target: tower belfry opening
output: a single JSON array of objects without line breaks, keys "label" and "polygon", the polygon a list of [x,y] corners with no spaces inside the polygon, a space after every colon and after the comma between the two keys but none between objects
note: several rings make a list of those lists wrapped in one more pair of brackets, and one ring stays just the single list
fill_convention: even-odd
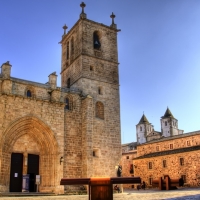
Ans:
[{"label": "tower belfry opening", "polygon": [[100,50],[101,44],[99,38],[98,32],[96,30],[93,34],[94,42],[94,49]]}]

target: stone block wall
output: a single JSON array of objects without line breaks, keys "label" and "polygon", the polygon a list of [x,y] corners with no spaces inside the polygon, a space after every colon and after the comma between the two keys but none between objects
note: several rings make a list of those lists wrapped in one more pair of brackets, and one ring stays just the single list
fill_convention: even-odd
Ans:
[{"label": "stone block wall", "polygon": [[[86,77],[92,78],[96,80],[106,81],[113,83],[118,83],[118,63],[117,40],[117,30],[111,28],[102,24],[97,23],[90,20],[79,20],[75,25],[69,32],[69,33],[64,36],[61,42],[62,44],[62,71],[61,69],[62,86],[66,86],[68,77],[70,78],[71,84],[78,80],[81,76]],[[93,34],[96,30],[99,34],[99,38],[101,45],[101,49],[97,50],[93,48]],[[70,55],[68,61],[66,56],[67,52],[67,47],[68,41],[70,46],[72,38],[74,38],[74,53],[75,54],[71,55],[71,49],[69,48]],[[92,66],[94,69],[94,73],[90,72],[91,68]],[[82,55],[82,58],[79,57]]]},{"label": "stone block wall", "polygon": [[[186,184],[188,184],[191,186],[197,186],[197,182],[199,182],[200,174],[200,151],[198,150],[199,151],[194,151],[182,153],[163,156],[154,157],[150,158],[137,159],[133,161],[134,165],[136,166],[134,176],[139,176],[143,179],[141,180],[147,182],[147,186],[150,186],[149,178],[155,179],[159,179],[157,178],[162,177],[164,178],[165,175],[169,175],[171,179],[177,179],[181,178],[181,176],[185,175],[186,177]],[[180,163],[180,158],[184,158],[184,163],[182,166]],[[152,162],[152,170],[151,168],[150,170],[148,166],[149,162]],[[163,160],[166,160],[166,167],[163,167]]]},{"label": "stone block wall", "polygon": [[[120,121],[119,85],[118,68],[117,35],[117,30],[105,25],[86,19],[80,19],[62,39],[62,69],[61,73],[62,79],[62,87],[66,87],[69,79],[70,79],[70,88],[80,90],[84,96],[90,95],[91,99],[83,100],[81,109],[82,121],[82,145],[84,148],[82,155],[83,163],[83,176],[115,176],[115,166],[120,162],[121,148]],[[97,32],[101,46],[98,50],[94,48],[94,32]],[[101,118],[97,113],[97,107],[96,103],[100,103],[97,105],[102,105],[101,111]],[[69,58],[67,59],[67,53],[69,49]],[[72,43],[74,44],[74,48],[71,47]]]},{"label": "stone block wall", "polygon": [[[92,117],[91,121],[93,122],[93,137],[92,142],[94,150],[97,149],[100,155],[98,158],[94,158],[95,173],[93,174],[96,176],[111,176],[115,176],[115,166],[120,162],[121,146],[120,123],[120,119],[119,91],[118,86],[112,85],[104,82],[94,81],[96,80],[81,79],[75,84],[78,88],[78,84],[85,88],[84,93],[91,95],[93,98],[93,108]],[[96,116],[95,104],[99,101],[102,102],[104,106],[104,119],[101,119]],[[102,94],[98,94],[98,89],[99,85],[102,89]],[[112,157],[112,159],[108,160],[109,157]]]},{"label": "stone block wall", "polygon": [[[154,141],[141,145],[139,145],[137,149],[138,151],[138,157],[147,154],[152,153],[156,151],[157,151],[156,148],[158,145],[161,152],[162,151],[170,150],[170,144],[173,144],[173,149],[175,149],[187,147],[191,146],[200,145],[200,138],[198,133],[200,133],[200,132],[196,132],[196,133],[192,135],[188,134],[184,134],[179,137],[175,138],[177,137],[166,138],[166,140],[162,141]],[[182,136],[184,137],[181,137]]]},{"label": "stone block wall", "polygon": [[[59,181],[63,176],[63,165],[60,165],[60,157],[64,156],[64,118],[65,116],[63,98],[64,94],[58,90],[54,94],[54,98],[53,100],[48,92],[49,90],[47,85],[37,84],[30,84],[30,82],[23,81],[12,79],[7,80],[2,80],[3,86],[0,95],[0,142],[0,179],[1,191],[8,191],[9,189],[10,163],[11,153],[14,152],[22,153],[24,156],[24,160],[28,153],[40,155],[40,165],[39,169],[42,180],[40,187],[40,191],[62,193],[64,187],[59,185]],[[31,89],[32,97],[27,97],[26,94],[27,89]],[[27,167],[23,163],[23,173],[26,173]],[[49,174],[54,174],[50,176]]]},{"label": "stone block wall", "polygon": [[[168,138],[160,139],[160,140],[137,146],[138,157],[133,160],[134,168],[134,176],[140,176],[150,187],[150,179],[157,179],[160,177],[164,177],[165,175],[169,175],[171,179],[177,179],[183,176],[186,178],[186,184],[189,184],[191,186],[197,186],[197,182],[199,182],[200,176],[200,161],[199,163],[200,157],[200,132],[196,131],[198,132],[194,132]],[[183,163],[181,165],[181,159],[183,159]],[[152,164],[152,168],[148,166]]]},{"label": "stone block wall", "polygon": [[[122,153],[121,160],[120,159],[120,164],[122,167],[122,177],[130,177],[134,176],[134,171],[130,171],[131,167],[132,164],[133,166],[133,159],[137,157],[137,150],[134,150],[126,153]],[[132,188],[136,186],[133,184],[123,184],[123,188]],[[134,170],[134,167],[133,168]]]},{"label": "stone block wall", "polygon": [[65,96],[68,97],[71,105],[69,110],[65,109],[65,120],[64,118],[65,126],[65,136],[64,141],[65,139],[64,156],[64,177],[72,178],[74,177],[78,178],[82,177],[82,130],[81,103],[81,99],[79,95],[72,95],[74,96],[70,95]]}]

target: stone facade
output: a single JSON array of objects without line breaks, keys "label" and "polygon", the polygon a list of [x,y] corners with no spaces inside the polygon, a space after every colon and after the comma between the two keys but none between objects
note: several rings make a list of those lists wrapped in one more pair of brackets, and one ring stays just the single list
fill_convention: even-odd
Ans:
[{"label": "stone facade", "polygon": [[[121,163],[123,167],[123,174],[126,176],[141,176],[142,181],[146,181],[147,187],[151,187],[153,179],[157,179],[166,175],[168,175],[173,179],[178,179],[182,177],[185,181],[185,185],[196,186],[200,183],[200,164],[199,160],[200,156],[200,131],[188,133],[183,134],[183,131],[178,129],[178,120],[174,118],[170,110],[167,108],[165,115],[161,118],[161,122],[162,132],[158,132],[150,129],[151,125],[148,121],[145,115],[143,115],[136,127],[138,141],[134,143],[133,142],[128,144],[122,145],[122,154]],[[126,158],[131,158],[132,159],[131,163],[133,166],[133,175],[129,171],[130,161]],[[140,142],[142,141],[140,137],[142,134],[145,135],[146,142]],[[135,145],[136,150],[133,155],[133,150],[128,147]],[[123,187],[130,187],[130,185],[126,185]]]},{"label": "stone facade", "polygon": [[[122,167],[122,175],[123,177],[127,177],[134,176],[134,170],[133,163],[133,159],[137,157],[137,143],[135,142],[131,143],[125,144],[122,145],[122,155],[121,159],[120,164]],[[134,188],[134,184],[124,184],[123,187],[126,188]]]},{"label": "stone facade", "polygon": [[[61,87],[57,87],[57,76],[55,72],[49,75],[49,83],[43,84],[11,77],[11,66],[9,62],[4,63],[1,68],[0,81],[0,185],[0,191],[10,191],[10,184],[11,156],[14,152],[23,154],[23,162],[22,173],[27,175],[27,160],[29,154],[39,155],[39,173],[41,176],[41,182],[39,187],[39,191],[44,192],[64,193],[64,187],[59,185],[60,179],[64,177],[73,178],[90,177],[115,176],[115,166],[120,162],[121,146],[120,123],[119,84],[118,71],[117,38],[117,29],[86,19],[86,13],[81,13],[80,18],[67,34],[65,31],[61,41],[62,49]],[[94,34],[95,30],[98,34],[98,38],[101,43],[101,48],[95,50],[94,43]]]},{"label": "stone facade", "polygon": [[161,139],[155,142],[151,142],[137,146],[137,153],[138,157],[133,160],[134,168],[134,175],[139,176],[148,184],[146,185],[151,185],[151,180],[168,175],[172,178],[177,179],[183,177],[185,181],[185,184],[189,184],[191,186],[197,186],[200,179],[200,161],[199,163],[200,155],[200,131],[196,131],[198,132],[184,134],[180,136],[177,136]]},{"label": "stone facade", "polygon": [[[83,139],[84,143],[83,164],[84,168],[83,172],[85,177],[97,176],[114,175],[113,172],[114,166],[119,162],[120,146],[120,140],[119,95],[118,61],[117,46],[117,34],[118,30],[114,28],[86,19],[85,16],[80,18],[67,34],[64,34],[60,43],[62,44],[62,64],[61,79],[63,87],[69,87],[73,89],[78,89],[83,92],[83,95],[89,94],[91,98],[83,103],[82,107],[86,109],[83,117],[87,126],[82,127],[82,129],[85,133]],[[94,34],[97,33],[99,42],[102,44],[98,49],[94,47]],[[71,150],[71,146],[67,146],[68,150],[67,151]],[[109,156],[110,158],[112,154],[112,159],[107,162]],[[110,152],[111,148],[113,153]],[[89,166],[94,166],[93,168]]]}]

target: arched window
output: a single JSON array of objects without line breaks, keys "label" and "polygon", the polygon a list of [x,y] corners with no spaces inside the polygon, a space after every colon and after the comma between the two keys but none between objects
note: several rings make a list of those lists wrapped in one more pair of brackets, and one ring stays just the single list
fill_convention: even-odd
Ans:
[{"label": "arched window", "polygon": [[72,36],[71,43],[71,55],[74,55],[74,38]]},{"label": "arched window", "polygon": [[67,42],[67,61],[69,58],[69,42]]},{"label": "arched window", "polygon": [[67,96],[66,96],[64,101],[65,103],[65,110],[72,110],[73,106],[73,99],[71,95]]},{"label": "arched window", "polygon": [[65,102],[65,110],[69,110],[70,109],[69,102],[70,102],[68,97],[67,99],[66,97]]},{"label": "arched window", "polygon": [[101,45],[98,32],[96,30],[93,34],[93,43],[94,49],[100,50]]},{"label": "arched window", "polygon": [[31,91],[29,90],[28,89],[26,93],[27,97],[32,97]]},{"label": "arched window", "polygon": [[70,78],[68,78],[67,81],[67,88],[70,88]]},{"label": "arched window", "polygon": [[103,103],[99,102],[97,102],[96,105],[96,117],[101,118],[99,119],[104,119],[104,107]]}]

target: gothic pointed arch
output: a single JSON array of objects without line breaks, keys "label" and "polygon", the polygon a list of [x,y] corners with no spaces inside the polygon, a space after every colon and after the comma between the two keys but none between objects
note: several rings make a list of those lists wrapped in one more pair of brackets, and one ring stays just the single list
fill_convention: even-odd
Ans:
[{"label": "gothic pointed arch", "polygon": [[[57,141],[53,132],[48,125],[38,118],[34,116],[25,116],[11,123],[2,135],[0,142],[2,148],[1,151],[1,155],[2,159],[1,163],[0,180],[0,185],[5,187],[8,191],[9,186],[10,174],[10,164],[11,154],[13,150],[14,145],[17,140],[25,135],[27,135],[38,144],[40,150],[39,154],[40,158],[40,165],[39,169],[42,180],[40,188],[55,188],[55,186],[59,184],[57,178],[57,167],[59,158],[59,149]],[[51,177],[48,175],[51,174]]]}]

